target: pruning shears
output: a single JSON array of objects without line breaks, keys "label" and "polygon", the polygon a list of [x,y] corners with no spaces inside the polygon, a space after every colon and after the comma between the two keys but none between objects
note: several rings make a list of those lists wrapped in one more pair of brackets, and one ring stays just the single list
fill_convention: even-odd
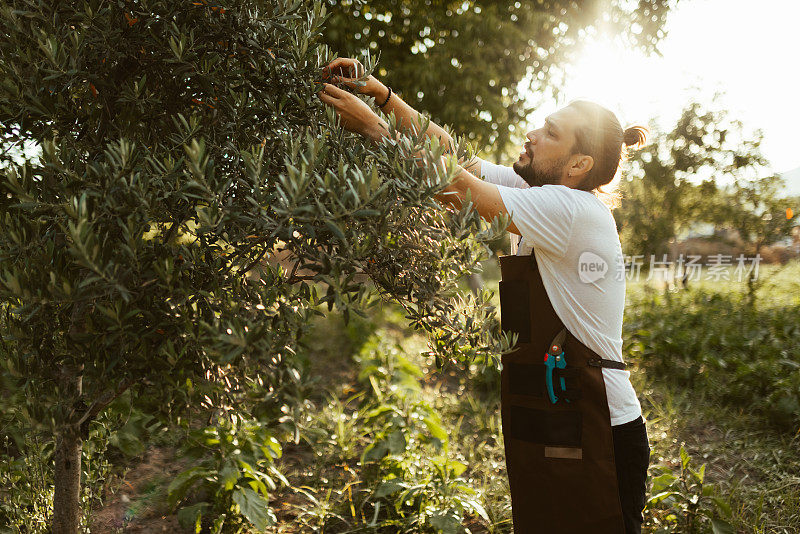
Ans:
[{"label": "pruning shears", "polygon": [[[562,329],[556,336],[551,343],[544,357],[546,386],[551,403],[555,404],[559,400],[555,394],[553,386],[553,373],[555,368],[564,369],[566,366],[566,360],[563,348],[563,344],[566,337],[566,329]],[[566,385],[563,375],[559,380],[561,392],[566,392]],[[564,399],[568,402],[570,400]]]}]

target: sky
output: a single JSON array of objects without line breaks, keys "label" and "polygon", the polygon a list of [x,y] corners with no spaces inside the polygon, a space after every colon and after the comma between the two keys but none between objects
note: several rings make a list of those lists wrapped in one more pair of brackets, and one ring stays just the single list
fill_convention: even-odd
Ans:
[{"label": "sky", "polygon": [[647,56],[608,41],[587,42],[579,60],[569,69],[559,102],[543,106],[530,117],[533,124],[538,124],[558,106],[578,98],[590,99],[605,105],[617,113],[624,127],[631,124],[647,124],[652,117],[668,130],[687,102],[693,99],[708,103],[715,92],[723,92],[718,102],[734,118],[741,120],[747,129],[761,128],[765,134],[762,150],[776,172],[784,172],[800,167],[800,66],[800,0],[762,0],[758,2],[737,0],[681,0],[668,19],[666,36],[659,45],[662,56]]}]

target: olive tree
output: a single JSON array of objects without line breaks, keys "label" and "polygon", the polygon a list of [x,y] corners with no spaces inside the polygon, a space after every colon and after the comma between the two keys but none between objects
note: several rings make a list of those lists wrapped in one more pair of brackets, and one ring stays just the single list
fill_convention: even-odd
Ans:
[{"label": "olive tree", "polygon": [[[335,114],[317,99],[319,69],[335,55],[319,42],[326,14],[322,2],[233,0],[222,6],[210,1],[50,2],[16,0],[0,2],[0,95],[0,297],[2,301],[3,367],[35,421],[49,429],[55,444],[52,532],[72,533],[78,530],[82,442],[92,421],[121,393],[148,400],[153,414],[166,415],[193,405],[200,390],[207,402],[233,404],[243,384],[262,388],[276,415],[291,401],[295,346],[320,304],[345,313],[364,313],[376,293],[403,304],[413,325],[431,332],[432,350],[442,357],[466,357],[495,350],[497,324],[486,294],[461,299],[455,285],[488,251],[484,244],[498,236],[503,220],[487,226],[467,204],[460,210],[446,210],[434,200],[456,173],[453,156],[441,167],[443,149],[422,134],[401,130],[377,145],[340,129]],[[281,264],[267,261],[280,252],[287,257]],[[459,141],[461,155],[471,149]]]}]

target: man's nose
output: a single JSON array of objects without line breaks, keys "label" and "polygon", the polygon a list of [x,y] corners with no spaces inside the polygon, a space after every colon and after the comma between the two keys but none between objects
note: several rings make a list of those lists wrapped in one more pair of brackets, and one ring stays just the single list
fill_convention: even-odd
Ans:
[{"label": "man's nose", "polygon": [[531,131],[527,133],[526,136],[531,143],[531,144],[535,144],[536,143],[536,139],[535,132],[533,131]]}]

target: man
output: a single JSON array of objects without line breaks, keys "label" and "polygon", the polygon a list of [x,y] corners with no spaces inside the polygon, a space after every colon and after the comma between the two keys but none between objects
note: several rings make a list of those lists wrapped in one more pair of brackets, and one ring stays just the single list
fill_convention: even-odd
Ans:
[{"label": "man", "polygon": [[[594,103],[577,101],[550,115],[542,126],[527,133],[527,141],[512,169],[476,159],[464,165],[442,199],[458,207],[470,190],[472,201],[483,218],[491,221],[498,213],[512,216],[508,230],[519,237],[516,255],[501,258],[502,279],[500,289],[503,330],[518,333],[517,350],[503,357],[501,404],[515,533],[544,532],[640,533],[650,449],[639,403],[622,359],[622,320],[625,296],[625,279],[620,242],[611,210],[599,198],[607,195],[602,188],[614,178],[625,147],[644,143],[644,128],[636,127],[623,130],[613,113]],[[381,110],[395,115],[405,128],[420,128],[419,113],[371,75],[363,85],[354,83],[364,69],[355,59],[339,58],[326,67],[322,74],[372,97]],[[386,122],[357,97],[327,82],[318,98],[335,108],[344,127],[376,141],[389,134]],[[453,139],[432,121],[426,132],[453,147]]]}]

